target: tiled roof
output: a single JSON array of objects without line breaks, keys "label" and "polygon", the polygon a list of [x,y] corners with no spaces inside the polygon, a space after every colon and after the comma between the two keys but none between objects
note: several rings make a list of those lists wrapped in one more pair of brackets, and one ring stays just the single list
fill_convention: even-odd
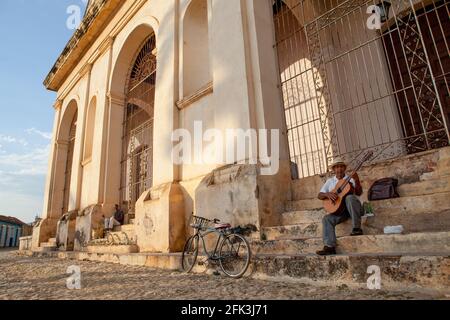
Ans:
[{"label": "tiled roof", "polygon": [[[57,91],[64,80],[72,70],[71,64],[74,60],[79,61],[90,45],[93,39],[95,39],[100,33],[102,29],[98,29],[109,21],[107,18],[114,13],[117,8],[123,5],[125,1],[121,0],[89,0],[84,17],[79,27],[75,31],[71,38],[65,47],[52,68],[44,81],[44,84],[46,88],[53,91]],[[95,31],[90,30],[96,23]]]},{"label": "tiled roof", "polygon": [[0,215],[0,222],[4,222],[12,224],[20,225],[24,225],[25,223],[18,219],[14,217],[11,217]]}]

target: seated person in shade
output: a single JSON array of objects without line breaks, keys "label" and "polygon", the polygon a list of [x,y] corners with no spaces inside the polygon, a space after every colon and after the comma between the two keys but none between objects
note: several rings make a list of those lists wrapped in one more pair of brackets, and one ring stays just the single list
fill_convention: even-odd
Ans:
[{"label": "seated person in shade", "polygon": [[[356,172],[350,181],[354,193],[347,195],[345,199],[345,210],[341,213],[337,215],[326,215],[323,219],[323,235],[324,249],[316,252],[319,255],[332,255],[336,254],[336,248],[337,242],[335,228],[338,225],[350,219],[352,220],[353,230],[350,236],[358,236],[363,234],[361,227],[361,217],[363,213],[362,206],[358,196],[362,196],[363,190],[358,174]],[[328,180],[322,188],[318,197],[321,200],[329,199],[333,201],[337,200],[338,194],[332,193],[339,181],[348,177],[346,173],[347,165],[342,159],[337,158],[331,166],[335,176]]]},{"label": "seated person in shade", "polygon": [[112,230],[115,226],[119,226],[123,225],[124,221],[124,216],[125,218],[124,212],[120,209],[119,205],[115,205],[115,211],[114,215],[110,218],[105,218],[105,229],[108,230]]}]

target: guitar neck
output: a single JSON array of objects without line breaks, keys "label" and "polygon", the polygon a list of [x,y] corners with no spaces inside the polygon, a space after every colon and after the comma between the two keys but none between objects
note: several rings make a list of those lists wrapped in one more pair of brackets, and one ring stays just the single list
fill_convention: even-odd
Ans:
[{"label": "guitar neck", "polygon": [[364,163],[365,162],[369,160],[372,157],[373,153],[374,152],[370,152],[366,154],[363,159],[361,159],[356,167],[352,172],[346,179],[346,181],[343,187],[346,187],[351,180],[354,175],[360,170]]},{"label": "guitar neck", "polygon": [[352,178],[357,172],[358,171],[361,169],[363,162],[361,161],[356,168],[356,169],[351,172],[351,176],[350,174],[346,179],[345,183],[343,184],[342,188],[345,188],[350,182]]}]

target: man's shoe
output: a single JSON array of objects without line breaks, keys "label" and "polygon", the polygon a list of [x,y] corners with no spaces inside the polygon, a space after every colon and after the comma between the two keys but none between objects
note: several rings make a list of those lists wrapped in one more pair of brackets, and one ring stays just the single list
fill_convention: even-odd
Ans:
[{"label": "man's shoe", "polygon": [[363,235],[363,230],[359,228],[355,228],[355,230],[354,228],[351,234],[351,236],[359,236]]},{"label": "man's shoe", "polygon": [[336,254],[336,249],[334,247],[330,247],[326,246],[322,249],[324,250],[316,251],[317,255],[323,256],[334,255]]}]

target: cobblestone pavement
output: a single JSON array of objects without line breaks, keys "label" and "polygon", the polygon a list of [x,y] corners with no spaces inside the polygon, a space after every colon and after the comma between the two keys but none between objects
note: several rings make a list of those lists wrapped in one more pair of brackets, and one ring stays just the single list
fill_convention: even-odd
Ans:
[{"label": "cobblestone pavement", "polygon": [[[293,282],[281,282],[246,279],[235,280],[220,276],[200,275],[185,274],[178,272],[156,270],[143,267],[136,267],[94,262],[73,261],[44,258],[32,258],[20,256],[11,251],[0,251],[0,300],[31,299],[43,299],[47,300],[60,299],[64,300],[91,299],[99,300],[108,299],[123,300],[134,299],[198,299],[202,300],[213,299],[242,300],[265,299],[340,299],[426,299],[445,298],[424,293],[412,292],[396,292],[361,290],[357,290],[344,287],[322,287]],[[70,290],[66,288],[67,268],[72,265],[77,265],[81,267],[82,283],[82,290]]]}]

